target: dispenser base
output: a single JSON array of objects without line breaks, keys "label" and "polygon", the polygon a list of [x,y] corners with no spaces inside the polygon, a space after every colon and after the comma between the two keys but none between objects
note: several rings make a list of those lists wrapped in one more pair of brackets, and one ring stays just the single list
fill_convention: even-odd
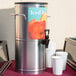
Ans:
[{"label": "dispenser base", "polygon": [[37,71],[24,71],[18,70],[16,69],[15,71],[22,74],[40,74],[46,71],[43,70]]}]

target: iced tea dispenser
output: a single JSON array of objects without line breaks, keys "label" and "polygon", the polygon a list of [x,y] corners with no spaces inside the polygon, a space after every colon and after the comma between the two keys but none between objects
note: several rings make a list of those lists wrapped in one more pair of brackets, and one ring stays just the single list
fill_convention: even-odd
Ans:
[{"label": "iced tea dispenser", "polygon": [[16,17],[15,15],[16,21],[16,38],[15,43],[16,41],[15,47],[16,45],[15,53],[16,69],[18,71],[22,73],[31,74],[37,74],[41,72],[45,69],[45,47],[47,47],[46,44],[48,44],[49,41],[48,36],[47,37],[45,31],[49,31],[44,29],[46,28],[46,27],[47,11],[47,3],[43,2],[16,2],[15,5],[15,13]]}]

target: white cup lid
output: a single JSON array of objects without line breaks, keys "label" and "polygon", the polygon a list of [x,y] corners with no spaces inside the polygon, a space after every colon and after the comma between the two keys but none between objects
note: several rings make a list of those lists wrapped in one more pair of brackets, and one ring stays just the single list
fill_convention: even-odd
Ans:
[{"label": "white cup lid", "polygon": [[68,52],[62,51],[58,51],[60,52],[56,52],[56,55],[68,55]]},{"label": "white cup lid", "polygon": [[60,56],[52,56],[52,59],[59,59],[63,57]]}]

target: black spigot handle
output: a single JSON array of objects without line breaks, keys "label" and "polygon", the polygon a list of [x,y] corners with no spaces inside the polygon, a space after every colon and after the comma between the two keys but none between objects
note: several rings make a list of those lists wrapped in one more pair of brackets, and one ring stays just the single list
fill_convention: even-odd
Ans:
[{"label": "black spigot handle", "polygon": [[46,29],[45,32],[45,47],[48,48],[49,40],[50,40],[49,37],[50,30],[48,29]]},{"label": "black spigot handle", "polygon": [[45,39],[48,39],[49,38],[49,34],[50,30],[48,29],[46,29],[45,32]]},{"label": "black spigot handle", "polygon": [[49,34],[50,30],[48,29],[46,29],[45,32],[45,39],[40,41],[42,42],[41,43],[46,46],[44,47],[47,48],[48,48],[49,43],[50,39],[49,38]]},{"label": "black spigot handle", "polygon": [[49,35],[50,30],[49,29],[45,29],[45,35],[49,34],[47,35]]}]

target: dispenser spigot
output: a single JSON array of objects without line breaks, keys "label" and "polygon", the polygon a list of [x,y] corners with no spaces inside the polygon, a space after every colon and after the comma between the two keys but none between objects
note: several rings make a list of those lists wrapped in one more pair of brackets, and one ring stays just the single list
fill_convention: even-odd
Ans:
[{"label": "dispenser spigot", "polygon": [[45,48],[48,48],[49,40],[50,42],[49,35],[50,30],[48,29],[46,29],[45,32],[45,39],[40,42],[45,45]]},{"label": "dispenser spigot", "polygon": [[49,38],[49,34],[50,30],[48,29],[46,29],[45,32],[45,47],[48,48],[49,41],[50,39]]}]

